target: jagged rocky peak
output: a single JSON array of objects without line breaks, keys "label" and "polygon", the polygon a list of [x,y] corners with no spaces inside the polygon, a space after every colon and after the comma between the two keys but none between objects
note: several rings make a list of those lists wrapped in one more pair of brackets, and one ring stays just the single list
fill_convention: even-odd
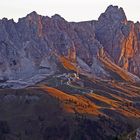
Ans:
[{"label": "jagged rocky peak", "polygon": [[115,63],[124,69],[129,71],[130,72],[139,76],[140,74],[140,68],[139,70],[140,63],[138,62],[139,58],[139,55],[138,55],[140,52],[139,48],[140,44],[140,24],[138,23],[134,24],[134,22],[130,21],[128,21],[122,8],[118,8],[118,6],[112,6],[112,5],[107,8],[107,9],[99,18],[99,19],[96,23],[96,30],[95,32],[96,38],[103,46],[105,50],[111,56]]},{"label": "jagged rocky peak", "polygon": [[101,20],[108,20],[112,22],[118,22],[116,21],[121,22],[126,22],[127,20],[125,13],[123,9],[123,8],[120,7],[120,8],[117,6],[110,5],[106,10],[104,13],[103,12],[99,18],[99,22]]},{"label": "jagged rocky peak", "polygon": [[39,14],[35,11],[31,11],[33,12],[29,13],[29,15],[37,15]]},{"label": "jagged rocky peak", "polygon": [[51,17],[51,18],[55,20],[61,20],[65,21],[65,19],[58,14],[56,14]]},{"label": "jagged rocky peak", "polygon": [[21,22],[30,21],[31,22],[32,21],[33,22],[37,20],[41,15],[40,15],[35,11],[32,12],[28,14],[26,14],[28,15],[22,18],[19,18],[18,23]]},{"label": "jagged rocky peak", "polygon": [[2,20],[3,21],[8,21],[8,19],[4,17]]},{"label": "jagged rocky peak", "polygon": [[12,19],[9,19],[5,17],[0,20],[1,21],[4,23],[9,22],[7,23],[11,22],[9,23],[14,23],[16,22]]},{"label": "jagged rocky peak", "polygon": [[43,17],[41,16],[35,11],[34,11],[32,12],[26,16],[27,19],[31,21],[38,21],[39,17]]},{"label": "jagged rocky peak", "polygon": [[27,18],[29,16],[33,17],[37,17],[38,15],[39,14],[35,11],[32,12],[27,15]]}]

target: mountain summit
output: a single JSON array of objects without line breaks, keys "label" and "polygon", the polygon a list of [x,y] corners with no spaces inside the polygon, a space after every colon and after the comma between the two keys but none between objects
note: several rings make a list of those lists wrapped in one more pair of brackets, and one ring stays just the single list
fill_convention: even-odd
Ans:
[{"label": "mountain summit", "polygon": [[99,18],[102,16],[103,16],[111,20],[112,19],[114,21],[122,21],[122,22],[127,20],[126,16],[123,9],[118,7],[119,6],[114,6],[110,5],[106,10],[105,13],[101,14],[101,16]]}]

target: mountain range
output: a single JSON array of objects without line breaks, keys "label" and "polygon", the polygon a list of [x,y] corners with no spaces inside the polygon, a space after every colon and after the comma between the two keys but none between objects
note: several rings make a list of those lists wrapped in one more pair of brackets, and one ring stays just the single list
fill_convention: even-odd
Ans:
[{"label": "mountain range", "polygon": [[140,22],[128,21],[123,9],[116,6],[110,5],[105,12],[101,14],[97,20],[78,22],[69,22],[57,14],[51,17],[38,15],[35,11],[24,17],[19,19],[17,23],[12,20],[4,18],[0,21],[0,95],[0,114],[2,114],[0,118],[0,139],[3,140],[87,140],[114,140],[112,139],[127,140],[134,139],[133,135],[137,135],[137,128],[140,127],[140,39]]}]

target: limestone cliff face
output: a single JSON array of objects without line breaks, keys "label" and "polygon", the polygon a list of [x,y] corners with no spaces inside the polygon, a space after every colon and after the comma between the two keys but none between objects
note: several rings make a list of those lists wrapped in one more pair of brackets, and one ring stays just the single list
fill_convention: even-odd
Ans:
[{"label": "limestone cliff face", "polygon": [[106,54],[110,60],[127,71],[140,76],[140,64],[139,59],[140,55],[140,23],[133,24],[135,23],[128,21],[122,8],[118,8],[117,6],[109,6],[105,12],[99,17],[98,21],[89,21],[76,23],[72,22],[68,22],[59,15],[55,15],[50,18],[50,17],[38,15],[36,12],[33,12],[21,19],[16,23],[12,20],[8,20],[5,18],[0,21],[0,79],[1,81],[9,79],[23,79],[31,77],[37,74],[53,74],[58,70],[57,59],[53,54],[55,53],[59,56],[68,56],[71,61],[76,61],[76,58],[88,66],[91,72],[102,77],[105,73],[104,67],[98,59],[99,50],[103,49]]},{"label": "limestone cliff face", "polygon": [[38,15],[36,12],[33,12],[26,16],[27,17],[22,18],[16,23],[12,20],[2,19],[0,22],[0,59],[0,77],[2,81],[8,79],[12,79],[28,78],[33,76],[37,74],[50,74],[54,73],[57,69],[57,61],[53,54],[54,52],[59,55],[69,56],[72,61],[75,61],[78,56],[84,61],[88,64],[92,65],[93,61],[92,60],[94,55],[98,52],[98,47],[102,45],[95,39],[94,28],[94,23],[90,22],[78,23],[70,23],[68,22],[58,15],[55,15],[51,17],[46,17]]},{"label": "limestone cliff face", "polygon": [[113,59],[115,63],[124,69],[129,71],[137,75],[139,75],[140,74],[139,65],[138,58],[139,60],[139,30],[140,26],[139,23],[136,23],[136,24],[131,21],[127,21],[125,14],[122,8],[118,8],[117,6],[109,6],[105,12],[106,13],[101,14],[96,24],[96,37],[98,41],[102,44],[104,48],[109,54]]},{"label": "limestone cliff face", "polygon": [[73,62],[76,62],[76,50],[74,45],[73,47],[69,48],[68,51],[68,59]]}]

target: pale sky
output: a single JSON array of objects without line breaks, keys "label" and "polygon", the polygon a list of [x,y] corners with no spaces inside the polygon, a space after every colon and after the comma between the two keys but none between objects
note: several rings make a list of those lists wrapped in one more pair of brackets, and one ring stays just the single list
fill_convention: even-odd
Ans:
[{"label": "pale sky", "polygon": [[109,6],[110,4],[114,5],[118,5],[119,7],[123,7],[124,10],[128,19],[137,22],[135,21],[140,21],[140,0],[93,0],[0,0],[0,18],[6,17],[10,19],[11,18],[13,18],[16,22],[17,20],[17,19],[25,16],[30,13],[30,12],[35,11],[39,14],[46,16],[50,16],[50,17],[55,14],[58,14],[65,18],[66,20],[71,21],[84,21],[89,20],[98,19],[99,15],[104,12],[108,5]]}]

